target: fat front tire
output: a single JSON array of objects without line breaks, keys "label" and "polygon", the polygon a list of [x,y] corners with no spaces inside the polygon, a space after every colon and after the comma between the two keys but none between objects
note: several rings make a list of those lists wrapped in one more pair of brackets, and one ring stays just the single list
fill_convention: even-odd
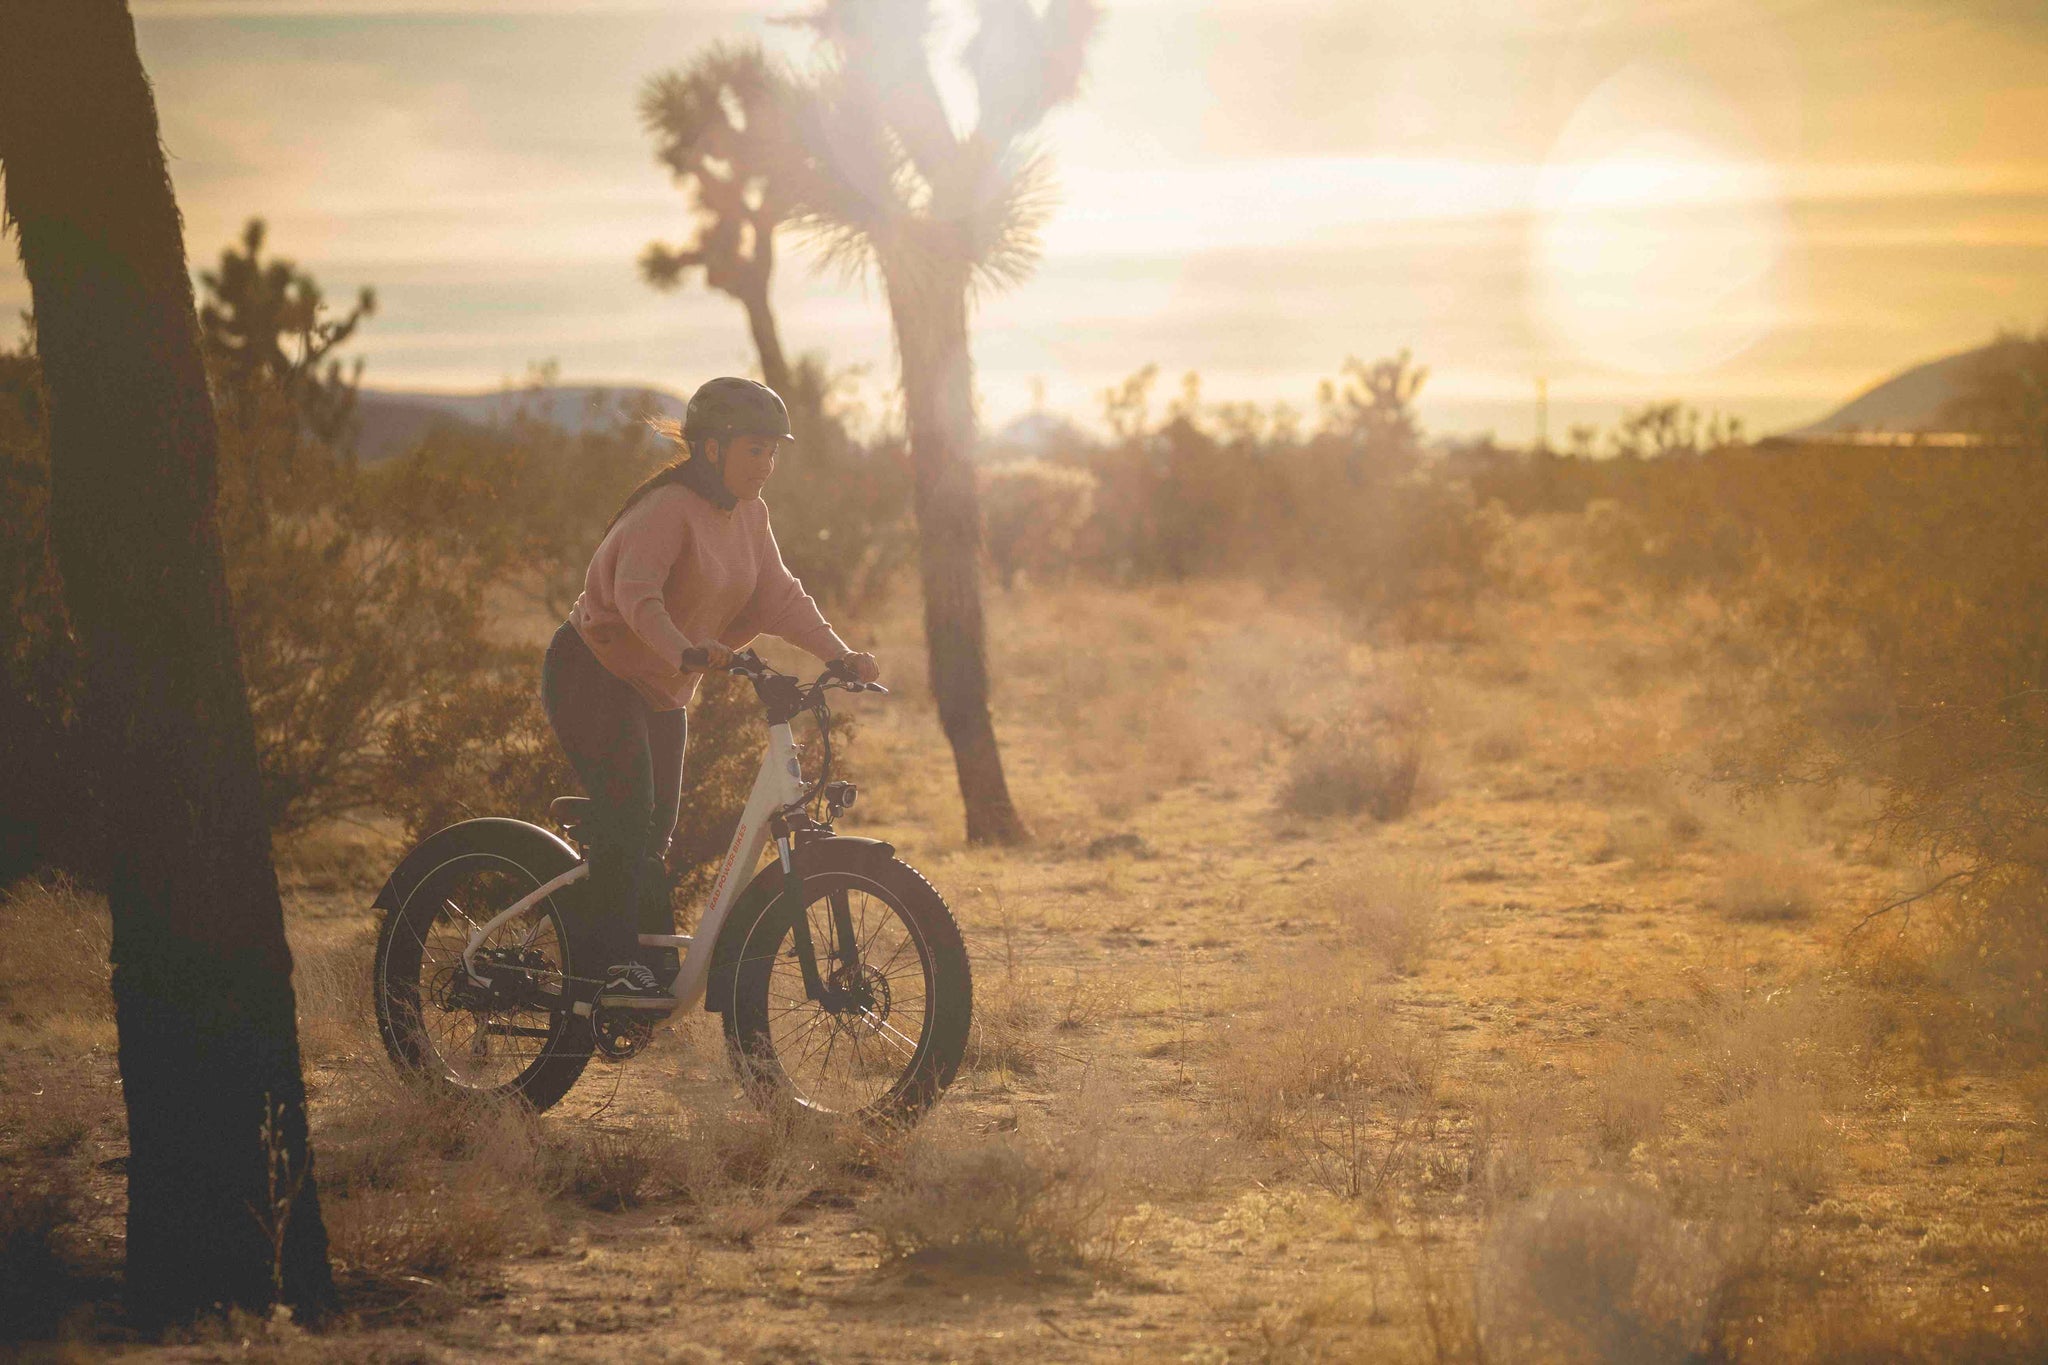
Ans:
[{"label": "fat front tire", "polygon": [[[778,897],[748,931],[735,972],[733,995],[723,1017],[729,1050],[743,1083],[760,1099],[869,1120],[916,1121],[954,1079],[966,1048],[972,1008],[972,976],[959,928],[943,899],[913,867],[874,850],[825,848],[815,852],[805,866],[802,906]],[[807,931],[826,1004],[808,992],[797,944]],[[839,951],[835,923],[851,923],[857,950],[852,960]]]},{"label": "fat front tire", "polygon": [[570,1009],[565,983],[573,973],[566,920],[554,896],[493,934],[484,945],[479,971],[500,981],[498,994],[480,993],[465,985],[460,953],[472,930],[574,864],[571,856],[559,867],[493,828],[481,827],[439,850],[434,865],[384,917],[374,953],[373,991],[380,1032],[392,1061],[403,1071],[453,1097],[517,1097],[537,1111],[549,1109],[568,1093],[589,1063],[594,1043],[588,1018]]}]

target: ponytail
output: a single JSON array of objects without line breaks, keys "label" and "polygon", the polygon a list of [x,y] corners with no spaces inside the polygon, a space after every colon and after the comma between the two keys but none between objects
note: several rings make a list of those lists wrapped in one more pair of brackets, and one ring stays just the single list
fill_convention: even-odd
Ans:
[{"label": "ponytail", "polygon": [[675,483],[693,489],[722,509],[729,509],[734,501],[723,485],[722,476],[700,452],[700,448],[685,440],[680,423],[670,418],[650,417],[646,423],[657,435],[683,448],[682,456],[651,473],[629,494],[606,527],[607,534],[632,507],[658,489]]}]

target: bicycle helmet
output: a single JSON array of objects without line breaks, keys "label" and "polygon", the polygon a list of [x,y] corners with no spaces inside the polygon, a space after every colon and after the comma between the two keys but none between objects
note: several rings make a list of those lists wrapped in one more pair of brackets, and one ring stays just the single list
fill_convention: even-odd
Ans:
[{"label": "bicycle helmet", "polygon": [[739,435],[758,436],[783,441],[794,441],[785,403],[769,386],[740,377],[719,377],[705,382],[695,391],[687,406],[681,434],[689,442],[708,437],[723,440]]}]

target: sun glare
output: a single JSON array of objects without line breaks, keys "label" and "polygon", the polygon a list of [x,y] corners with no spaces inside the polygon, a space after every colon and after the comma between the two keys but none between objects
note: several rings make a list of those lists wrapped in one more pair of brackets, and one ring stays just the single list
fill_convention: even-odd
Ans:
[{"label": "sun glare", "polygon": [[1777,323],[1787,226],[1777,174],[1745,145],[1738,119],[1708,92],[1644,68],[1630,68],[1596,90],[1567,125],[1537,183],[1532,302],[1542,325],[1556,343],[1577,359],[1624,372],[1663,375],[1699,373],[1731,360],[1761,339]]}]

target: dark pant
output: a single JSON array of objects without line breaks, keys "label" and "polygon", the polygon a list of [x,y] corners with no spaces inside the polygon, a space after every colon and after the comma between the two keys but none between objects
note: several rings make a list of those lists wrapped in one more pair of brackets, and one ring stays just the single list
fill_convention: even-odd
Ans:
[{"label": "dark pant", "polygon": [[581,830],[591,868],[587,912],[573,948],[579,976],[600,976],[608,967],[636,960],[658,963],[662,955],[637,949],[638,933],[675,933],[664,858],[678,814],[687,728],[685,710],[654,710],[638,692],[603,666],[571,623],[563,623],[548,646],[542,670],[541,699],[553,729],[593,804]]}]

